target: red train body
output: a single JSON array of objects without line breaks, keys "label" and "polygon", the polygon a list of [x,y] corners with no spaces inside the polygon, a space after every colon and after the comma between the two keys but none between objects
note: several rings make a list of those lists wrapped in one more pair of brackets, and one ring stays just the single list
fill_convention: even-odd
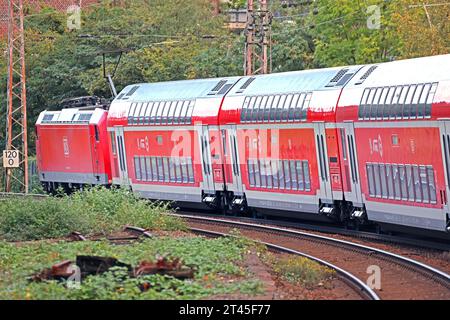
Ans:
[{"label": "red train body", "polygon": [[312,217],[324,217],[344,222],[372,222],[391,227],[406,227],[444,235],[449,230],[450,134],[450,54],[381,64],[284,73],[261,76],[198,80],[136,85],[126,87],[112,103],[108,116],[108,140],[113,184],[128,186],[142,197],[175,201],[185,204],[200,204],[224,210],[256,211],[298,216],[308,213]]},{"label": "red train body", "polygon": [[60,111],[45,111],[41,113],[36,124],[37,142],[36,146],[39,175],[40,180],[48,191],[53,191],[59,187],[68,188],[86,185],[111,185],[111,167],[109,153],[109,147],[107,143],[107,111],[98,108],[94,110],[82,110],[74,108]]}]

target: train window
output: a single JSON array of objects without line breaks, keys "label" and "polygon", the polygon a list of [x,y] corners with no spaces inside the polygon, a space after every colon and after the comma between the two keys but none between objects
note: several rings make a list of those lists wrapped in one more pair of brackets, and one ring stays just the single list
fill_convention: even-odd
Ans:
[{"label": "train window", "polygon": [[248,177],[250,186],[253,187],[255,186],[255,179],[254,166],[252,158],[247,160],[248,172]]},{"label": "train window", "polygon": [[160,124],[165,124],[165,125],[169,124],[169,115],[172,102],[170,101],[166,101],[164,108],[162,120],[162,123]]},{"label": "train window", "polygon": [[388,95],[389,87],[384,87],[382,90],[382,91],[378,105],[377,114],[377,119],[382,119],[384,116],[384,111],[386,103],[387,95]]},{"label": "train window", "polygon": [[382,196],[381,183],[379,165],[377,164],[373,164],[373,168],[375,187],[375,196],[381,198]]},{"label": "train window", "polygon": [[289,162],[288,160],[284,160],[284,168],[285,184],[285,188],[286,190],[290,190],[292,186],[291,181],[290,167]]},{"label": "train window", "polygon": [[427,172],[429,187],[430,202],[434,204],[437,202],[436,192],[435,181],[434,172],[433,167],[427,167]]},{"label": "train window", "polygon": [[[413,174],[414,187],[414,191],[415,199],[411,201],[422,202],[423,197],[422,196],[421,184],[419,171],[419,167],[417,165],[413,165],[415,166],[412,166]],[[410,200],[412,198],[411,194],[410,196]]]},{"label": "train window", "polygon": [[419,103],[420,97],[424,88],[424,84],[419,84],[416,89],[414,95],[412,99],[412,111],[411,111],[414,118],[418,118],[419,116]]},{"label": "train window", "polygon": [[147,105],[146,111],[145,111],[143,123],[144,125],[148,125],[150,122],[150,118],[152,110],[153,104],[153,102],[149,102]]},{"label": "train window", "polygon": [[291,122],[295,120],[295,114],[297,109],[298,101],[300,97],[300,94],[295,94],[293,97],[292,101],[290,105],[288,116],[288,121]]},{"label": "train window", "polygon": [[182,179],[182,183],[187,184],[189,182],[188,173],[186,162],[186,160],[185,158],[181,158],[180,160],[181,172]]},{"label": "train window", "polygon": [[426,111],[427,98],[430,90],[431,88],[431,84],[429,83],[425,84],[424,85],[424,86],[420,96],[417,109],[419,110],[417,112],[418,118],[424,118]]},{"label": "train window", "polygon": [[267,187],[271,189],[273,188],[273,180],[272,165],[272,161],[270,160],[266,160],[265,162],[266,168],[265,168],[267,176]]},{"label": "train window", "polygon": [[309,162],[307,161],[303,161],[303,172],[305,188],[305,191],[311,191],[311,182],[310,175]]},{"label": "train window", "polygon": [[403,86],[402,89],[397,106],[396,119],[402,119],[403,115],[403,110],[405,103],[406,97],[408,93],[409,89],[409,86]]},{"label": "train window", "polygon": [[151,157],[151,164],[152,170],[151,168],[152,174],[152,181],[158,181],[158,174],[157,159],[155,157]]},{"label": "train window", "polygon": [[388,197],[387,179],[386,172],[386,168],[384,164],[381,164],[379,165],[380,169],[381,187],[381,194],[383,198],[387,199]]},{"label": "train window", "polygon": [[364,113],[364,119],[366,120],[370,120],[371,113],[371,109],[373,104],[373,102],[376,92],[376,88],[371,88],[369,94],[366,105],[366,109]]},{"label": "train window", "polygon": [[251,121],[252,111],[255,105],[255,103],[257,98],[258,97],[255,96],[251,97],[249,103],[246,113],[246,118],[244,120],[245,122],[249,122]]},{"label": "train window", "polygon": [[147,174],[146,169],[145,161],[145,157],[140,157],[140,165],[141,175],[141,179],[142,181],[146,181]]},{"label": "train window", "polygon": [[115,134],[114,132],[110,132],[111,145],[112,153],[115,156],[117,153],[117,147],[116,143]]},{"label": "train window", "polygon": [[157,157],[158,175],[158,181],[163,182],[164,180],[164,168],[163,159],[161,157]]},{"label": "train window", "polygon": [[133,123],[134,119],[134,113],[137,105],[136,103],[132,103],[129,111],[128,117],[128,121],[131,125]]},{"label": "train window", "polygon": [[400,180],[398,166],[394,164],[393,166],[392,164],[392,173],[394,184],[394,196],[396,200],[400,200],[401,198],[401,193]]},{"label": "train window", "polygon": [[392,172],[392,168],[390,164],[386,164],[385,169],[386,173],[387,187],[388,198],[390,199],[394,199],[394,184]]},{"label": "train window", "polygon": [[156,119],[156,114],[159,103],[158,102],[154,102],[152,106],[150,115],[149,124],[154,124]]},{"label": "train window", "polygon": [[191,124],[192,122],[192,117],[194,109],[195,104],[195,100],[191,100],[189,104],[189,105],[187,113],[187,118],[185,122],[187,124]]},{"label": "train window", "polygon": [[297,180],[298,190],[303,191],[305,190],[304,176],[303,173],[303,166],[301,161],[296,161],[295,167],[296,169],[297,176]]},{"label": "train window", "polygon": [[261,180],[261,187],[263,188],[267,188],[267,176],[265,164],[264,160],[259,160],[259,164]]},{"label": "train window", "polygon": [[307,120],[307,114],[309,107],[312,96],[312,95],[311,91],[310,93],[307,93],[305,99],[302,110],[302,120],[305,121]]},{"label": "train window", "polygon": [[280,99],[280,96],[278,95],[277,94],[274,98],[272,105],[270,107],[270,113],[269,120],[270,122],[274,122],[276,117],[276,113],[277,107],[279,103]]},{"label": "train window", "polygon": [[375,92],[375,94],[371,103],[371,109],[370,107],[371,112],[370,115],[370,119],[373,120],[377,119],[377,113],[379,106],[379,102],[383,88],[377,88]]},{"label": "train window", "polygon": [[141,112],[143,105],[143,103],[138,103],[136,106],[135,111],[133,117],[133,123],[135,124],[139,124],[139,116]]},{"label": "train window", "polygon": [[250,97],[245,97],[243,105],[241,111],[241,122],[246,122],[247,120],[247,114],[250,101]]},{"label": "train window", "polygon": [[251,115],[251,122],[256,122],[258,120],[258,116],[260,108],[260,107],[262,100],[262,96],[258,96],[255,101],[254,107],[253,107]]},{"label": "train window", "polygon": [[390,111],[392,107],[392,102],[394,95],[395,91],[395,87],[388,87],[387,90],[388,90],[384,104],[383,109],[383,119],[389,119],[390,115]]},{"label": "train window", "polygon": [[170,182],[172,182],[172,183],[176,182],[175,171],[175,164],[174,159],[175,158],[171,157],[169,159],[169,170]]},{"label": "train window", "polygon": [[298,190],[298,183],[296,165],[296,161],[292,160],[291,159],[290,164],[291,188],[293,190]]},{"label": "train window", "polygon": [[270,118],[270,113],[271,107],[273,103],[275,97],[273,96],[268,96],[268,98],[267,102],[265,106],[263,118],[264,123],[265,122],[269,122]]},{"label": "train window", "polygon": [[170,181],[169,168],[169,158],[165,157],[163,158],[164,174],[164,182],[168,182]]},{"label": "train window", "polygon": [[145,168],[146,166],[146,181],[151,181],[152,179],[152,172],[151,163],[151,159],[150,157],[146,157],[145,160],[146,164]]},{"label": "train window", "polygon": [[404,166],[402,165],[398,165],[399,170],[400,180],[402,200],[408,200],[408,188],[407,184],[406,171]]},{"label": "train window", "polygon": [[373,165],[371,164],[366,164],[366,168],[368,181],[369,195],[371,197],[375,197],[376,195],[375,185],[373,171]]},{"label": "train window", "polygon": [[390,114],[389,118],[392,120],[396,119],[397,112],[398,108],[398,103],[400,96],[401,92],[403,88],[402,86],[396,86],[395,89],[393,96],[392,102],[392,105],[390,109]]},{"label": "train window", "polygon": [[415,109],[415,105],[413,108],[412,101],[417,88],[417,85],[411,85],[408,92],[405,102],[405,104],[403,112],[403,118],[406,119],[416,118]]},{"label": "train window", "polygon": [[165,123],[169,125],[173,123],[173,110],[176,104],[176,101],[170,101],[172,102],[167,102],[167,105],[165,119],[166,119]]},{"label": "train window", "polygon": [[159,103],[155,120],[155,124],[161,124],[162,120],[162,116],[164,107],[165,106],[165,102],[159,102]]},{"label": "train window", "polygon": [[135,174],[136,180],[140,181],[142,176],[141,174],[140,161],[139,157],[135,156],[134,159]]},{"label": "train window", "polygon": [[258,160],[254,160],[254,165],[255,183],[255,187],[260,187],[261,185],[261,180],[260,173],[259,162]]},{"label": "train window", "polygon": [[269,97],[267,96],[263,96],[262,99],[261,103],[259,107],[257,119],[258,122],[263,122],[264,120],[264,116],[265,110],[267,103]]},{"label": "train window", "polygon": [[435,93],[437,89],[438,83],[433,83],[430,89],[430,91],[427,97],[427,102],[425,108],[425,116],[426,118],[430,118],[431,116],[431,108],[434,98]]},{"label": "train window", "polygon": [[363,92],[359,107],[358,112],[358,118],[360,119],[364,119],[365,114],[367,105],[367,101],[370,91],[370,89],[366,88]]},{"label": "train window", "polygon": [[405,168],[406,172],[406,176],[407,190],[409,196],[408,200],[411,201],[415,201],[414,182],[414,178],[412,170],[412,168],[410,165],[406,165]]},{"label": "train window", "polygon": [[141,125],[144,125],[145,124],[145,120],[147,112],[147,110],[149,110],[150,106],[149,108],[150,103],[145,103],[143,108],[142,109],[140,114],[140,118],[139,121]]},{"label": "train window", "polygon": [[284,161],[280,160],[278,162],[278,183],[279,189],[285,189],[285,184],[284,167],[283,162]]},{"label": "train window", "polygon": [[421,188],[423,201],[424,203],[428,203],[430,202],[430,198],[429,191],[430,193],[429,186],[428,175],[427,168],[424,166],[420,166],[420,179],[419,186],[417,187]]},{"label": "train window", "polygon": [[293,99],[293,95],[292,94],[288,94],[290,95],[287,95],[285,103],[283,108],[281,117],[281,121],[286,122],[288,121],[288,116],[291,103]]},{"label": "train window", "polygon": [[181,163],[180,158],[174,158],[175,170],[175,175],[176,179],[175,179],[177,183],[182,183],[183,179],[182,174]]},{"label": "train window", "polygon": [[301,93],[301,95],[300,93],[295,101],[294,100],[293,106],[295,109],[293,113],[293,117],[292,119],[297,121],[302,119],[301,118],[303,105],[305,98],[305,93]]},{"label": "train window", "polygon": [[274,190],[279,188],[279,177],[278,179],[279,171],[279,164],[277,160],[271,160],[271,164],[272,182]]},{"label": "train window", "polygon": [[186,100],[184,101],[183,101],[181,106],[180,109],[178,119],[178,124],[185,124],[190,101]]},{"label": "train window", "polygon": [[280,122],[282,118],[282,115],[283,111],[287,96],[285,95],[281,95],[279,104],[278,104],[276,112],[275,120],[276,122]]},{"label": "train window", "polygon": [[195,181],[194,171],[193,166],[192,160],[189,156],[189,158],[187,158],[187,165],[188,171],[189,183],[194,183]]}]

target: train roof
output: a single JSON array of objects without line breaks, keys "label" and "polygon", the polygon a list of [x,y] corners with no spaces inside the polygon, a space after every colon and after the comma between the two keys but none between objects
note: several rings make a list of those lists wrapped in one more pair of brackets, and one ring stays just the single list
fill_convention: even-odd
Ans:
[{"label": "train roof", "polygon": [[41,112],[36,123],[38,125],[53,125],[94,124],[99,124],[99,123],[106,112],[103,108],[97,108],[89,110],[83,110],[83,108],[69,108],[58,111],[46,111]]},{"label": "train roof", "polygon": [[365,66],[357,76],[349,83],[347,87],[372,87],[387,86],[403,84],[409,84],[424,83],[450,80],[450,54],[442,55],[403,60],[370,65]]},{"label": "train roof", "polygon": [[227,78],[219,78],[192,80],[186,80],[165,82],[153,83],[145,83],[130,85],[123,89],[114,102],[135,102],[160,101],[183,100],[188,100],[200,98],[215,97],[220,97],[225,95],[230,89],[241,77],[229,77]]},{"label": "train roof", "polygon": [[351,66],[349,67],[341,67],[320,69],[278,73],[248,77],[243,77],[230,92],[227,96],[234,96],[245,95],[247,96],[273,94],[281,94],[285,93],[324,90],[336,88],[342,88],[361,68],[361,66]]}]

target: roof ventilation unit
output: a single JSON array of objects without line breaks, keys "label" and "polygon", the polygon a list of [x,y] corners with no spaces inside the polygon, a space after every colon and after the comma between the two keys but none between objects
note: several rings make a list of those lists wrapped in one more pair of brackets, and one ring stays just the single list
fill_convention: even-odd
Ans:
[{"label": "roof ventilation unit", "polygon": [[236,93],[243,93],[250,85],[255,79],[255,77],[252,77],[248,79],[247,80]]},{"label": "roof ventilation unit", "polygon": [[209,95],[216,95],[219,91],[227,82],[227,80],[220,80],[216,85],[208,94]]},{"label": "roof ventilation unit", "polygon": [[350,70],[346,68],[341,70],[330,80],[330,82],[325,86],[328,87],[332,87],[337,86],[340,81],[346,74],[346,73]]},{"label": "roof ventilation unit", "polygon": [[359,80],[359,81],[355,83],[355,85],[359,85],[363,83],[373,72],[378,66],[371,66],[364,74]]}]

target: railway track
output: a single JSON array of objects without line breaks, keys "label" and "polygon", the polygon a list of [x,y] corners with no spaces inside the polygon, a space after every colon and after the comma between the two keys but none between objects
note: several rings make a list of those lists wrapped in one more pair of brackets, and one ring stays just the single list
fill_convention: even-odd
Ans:
[{"label": "railway track", "polygon": [[[450,244],[442,241],[435,241],[428,238],[411,237],[406,235],[395,235],[383,234],[365,230],[353,230],[338,226],[327,225],[316,223],[293,222],[274,219],[266,219],[235,216],[227,216],[207,213],[207,216],[215,218],[253,223],[264,225],[269,225],[300,230],[346,236],[352,237],[358,239],[381,243],[394,244],[441,251],[450,251]],[[200,213],[185,211],[182,210],[177,212],[181,214],[205,216],[205,213]]]},{"label": "railway track", "polygon": [[189,228],[224,234],[228,234],[233,228],[238,228],[242,235],[261,242],[282,247],[311,256],[346,271],[359,279],[361,283],[366,283],[374,270],[379,270],[380,282],[381,286],[375,291],[380,299],[450,299],[450,275],[426,264],[406,257],[383,250],[364,245],[311,233],[284,228],[245,222],[227,220],[209,217],[180,215],[174,214],[188,221]]}]

